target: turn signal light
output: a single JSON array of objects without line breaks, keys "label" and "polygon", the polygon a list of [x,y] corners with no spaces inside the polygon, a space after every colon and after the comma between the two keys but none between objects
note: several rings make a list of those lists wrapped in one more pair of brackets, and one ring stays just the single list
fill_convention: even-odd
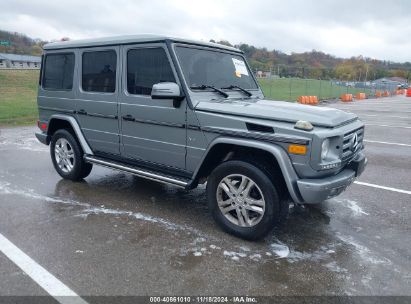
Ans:
[{"label": "turn signal light", "polygon": [[303,145],[297,145],[293,144],[288,146],[288,152],[292,154],[305,155],[307,152],[307,146]]},{"label": "turn signal light", "polygon": [[304,131],[309,131],[313,130],[313,126],[310,122],[301,120],[300,120],[298,121],[297,121],[294,127],[295,129],[306,130]]}]

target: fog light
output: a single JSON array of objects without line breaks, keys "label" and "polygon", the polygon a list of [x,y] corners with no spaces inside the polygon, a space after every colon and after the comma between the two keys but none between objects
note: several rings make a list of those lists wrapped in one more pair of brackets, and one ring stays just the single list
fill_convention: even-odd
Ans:
[{"label": "fog light", "polygon": [[37,122],[37,125],[40,129],[44,131],[47,130],[47,125],[46,123],[42,123],[39,119]]},{"label": "fog light", "polygon": [[338,194],[338,190],[340,189],[337,188],[335,188],[330,191],[330,196],[333,196]]}]

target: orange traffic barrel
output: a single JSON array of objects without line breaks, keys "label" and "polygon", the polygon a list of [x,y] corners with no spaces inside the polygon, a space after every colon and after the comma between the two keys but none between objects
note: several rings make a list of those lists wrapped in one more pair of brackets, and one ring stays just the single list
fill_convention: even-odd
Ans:
[{"label": "orange traffic barrel", "polygon": [[384,91],[383,94],[384,97],[386,97],[390,96],[390,92],[388,91]]},{"label": "orange traffic barrel", "polygon": [[380,91],[376,91],[375,93],[375,97],[377,97],[377,98],[382,96],[382,92]]},{"label": "orange traffic barrel", "polygon": [[357,93],[355,97],[358,101],[359,100],[366,99],[366,97],[365,93]]},{"label": "orange traffic barrel", "polygon": [[409,97],[411,97],[411,88],[408,88],[406,92],[406,96]]},{"label": "orange traffic barrel", "polygon": [[309,103],[312,104],[316,104],[318,103],[318,99],[317,96],[309,96]]},{"label": "orange traffic barrel", "polygon": [[352,94],[342,94],[340,97],[341,101],[345,102],[349,102],[353,101],[353,97]]},{"label": "orange traffic barrel", "polygon": [[299,102],[297,103],[306,104],[318,104],[318,100],[317,96],[299,96],[297,100]]}]

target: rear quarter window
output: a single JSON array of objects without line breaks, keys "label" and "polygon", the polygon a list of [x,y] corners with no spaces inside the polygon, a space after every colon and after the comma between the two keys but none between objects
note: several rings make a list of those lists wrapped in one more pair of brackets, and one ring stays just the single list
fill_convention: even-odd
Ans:
[{"label": "rear quarter window", "polygon": [[73,79],[74,71],[75,57],[73,53],[61,53],[57,54],[49,54],[45,56],[44,61],[44,68],[42,85],[44,89],[53,90],[72,90],[73,86]]}]

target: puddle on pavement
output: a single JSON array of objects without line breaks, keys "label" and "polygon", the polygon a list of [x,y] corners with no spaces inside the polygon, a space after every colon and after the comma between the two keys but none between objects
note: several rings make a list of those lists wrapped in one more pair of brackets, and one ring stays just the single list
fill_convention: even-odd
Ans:
[{"label": "puddle on pavement", "polygon": [[[34,189],[43,189],[39,192],[20,185],[22,178],[7,172],[0,172],[0,195],[15,195],[49,204],[49,210],[56,214],[66,214],[87,221],[109,218],[126,232],[115,241],[126,241],[136,246],[146,243],[157,236],[166,234],[176,239],[176,247],[169,256],[169,263],[171,267],[185,271],[199,266],[211,257],[222,259],[228,262],[261,265],[262,276],[273,277],[284,267],[293,271],[304,269],[308,265],[321,265],[324,272],[331,273],[342,279],[349,279],[354,272],[358,272],[359,280],[364,286],[368,286],[372,280],[366,268],[385,267],[392,267],[392,261],[372,251],[355,238],[355,231],[340,233],[333,223],[338,220],[336,213],[360,221],[362,217],[369,216],[369,212],[357,201],[337,198],[319,206],[300,208],[290,208],[290,215],[285,227],[277,228],[271,236],[262,241],[253,243],[245,242],[223,233],[217,228],[208,212],[204,189],[186,191],[145,180],[123,173],[98,168],[86,181],[79,183],[61,180],[56,176],[46,176],[43,185]],[[10,144],[21,150],[48,151],[33,139],[21,139],[13,141],[2,133],[0,137],[0,150]],[[32,136],[31,130],[25,132],[26,136]],[[361,269],[357,271],[357,264]]]}]

